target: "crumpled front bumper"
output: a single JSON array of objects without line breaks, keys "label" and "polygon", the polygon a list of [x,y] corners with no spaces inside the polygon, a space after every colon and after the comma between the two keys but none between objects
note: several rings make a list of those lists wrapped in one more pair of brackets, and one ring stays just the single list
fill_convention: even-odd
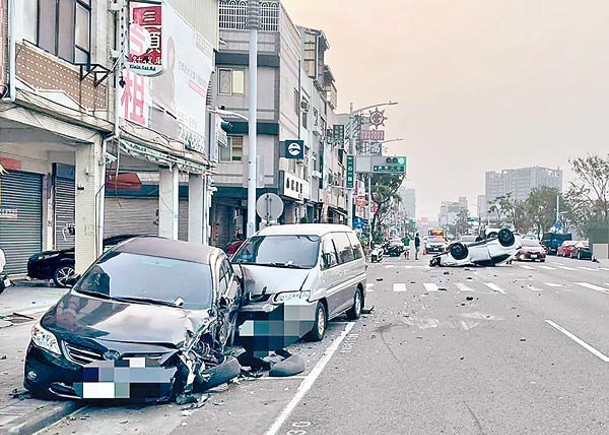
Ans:
[{"label": "crumpled front bumper", "polygon": [[247,351],[262,353],[282,349],[296,342],[311,331],[315,323],[315,317],[317,302],[311,302],[304,300],[296,300],[277,305],[267,302],[250,303],[241,307],[239,314],[239,341]]}]

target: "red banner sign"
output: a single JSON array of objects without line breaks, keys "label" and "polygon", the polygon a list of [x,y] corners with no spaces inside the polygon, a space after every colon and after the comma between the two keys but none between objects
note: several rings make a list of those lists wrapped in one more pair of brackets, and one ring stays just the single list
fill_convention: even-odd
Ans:
[{"label": "red banner sign", "polygon": [[128,67],[134,72],[138,74],[150,76],[158,75],[163,72],[162,51],[162,5],[152,5],[140,6],[135,3],[131,7],[130,42]]}]

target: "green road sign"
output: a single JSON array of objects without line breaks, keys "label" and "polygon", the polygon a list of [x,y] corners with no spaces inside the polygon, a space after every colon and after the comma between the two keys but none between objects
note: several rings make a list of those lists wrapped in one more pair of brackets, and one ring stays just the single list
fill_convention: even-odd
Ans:
[{"label": "green road sign", "polygon": [[376,164],[372,166],[372,172],[382,174],[406,174],[406,165],[407,161],[406,157],[402,156],[397,156],[395,157],[385,157],[382,164]]},{"label": "green road sign", "polygon": [[355,180],[355,156],[353,155],[347,155],[347,163],[346,184],[346,188],[348,189],[352,189],[354,188]]}]

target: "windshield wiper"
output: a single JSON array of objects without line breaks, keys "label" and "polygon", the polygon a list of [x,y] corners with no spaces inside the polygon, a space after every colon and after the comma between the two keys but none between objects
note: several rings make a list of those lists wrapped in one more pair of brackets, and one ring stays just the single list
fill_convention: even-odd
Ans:
[{"label": "windshield wiper", "polygon": [[[150,298],[128,297],[112,297],[111,299],[122,302],[130,302],[144,304],[150,304],[166,306],[177,308],[181,308],[183,306],[183,301],[180,297],[173,302],[164,301]],[[179,302],[182,302],[180,305]]]},{"label": "windshield wiper", "polygon": [[290,263],[274,262],[270,262],[272,263],[262,263],[259,265],[266,266],[281,267],[299,269],[305,269],[305,267],[296,264]]}]

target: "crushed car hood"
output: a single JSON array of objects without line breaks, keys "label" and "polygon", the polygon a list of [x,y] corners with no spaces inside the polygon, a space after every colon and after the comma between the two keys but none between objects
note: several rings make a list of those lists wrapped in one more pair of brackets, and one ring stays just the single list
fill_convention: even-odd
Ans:
[{"label": "crushed car hood", "polygon": [[117,301],[100,299],[70,291],[60,301],[45,314],[41,320],[41,324],[45,329],[67,338],[69,336],[121,342],[171,344],[177,346],[184,341],[187,333],[197,331],[202,327],[206,327],[211,321],[208,311],[193,311],[177,308],[148,304],[126,303]]},{"label": "crushed car hood", "polygon": [[296,291],[301,289],[311,271],[307,269],[299,269],[276,267],[252,265],[240,265],[243,271],[243,275],[244,289],[246,294],[259,295],[263,293],[263,291],[267,294],[274,294],[283,291]]}]

